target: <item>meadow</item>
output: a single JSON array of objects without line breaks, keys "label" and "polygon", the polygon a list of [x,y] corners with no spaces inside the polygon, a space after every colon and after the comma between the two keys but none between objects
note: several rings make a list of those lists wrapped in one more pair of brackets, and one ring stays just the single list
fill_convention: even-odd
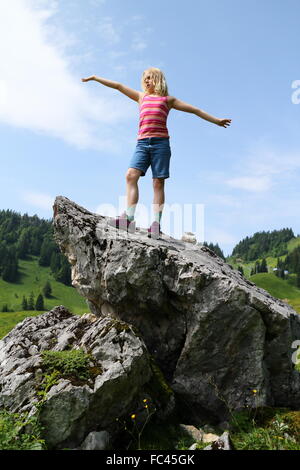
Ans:
[{"label": "meadow", "polygon": [[[51,272],[50,268],[39,266],[37,257],[31,257],[31,260],[19,260],[19,267],[20,275],[18,283],[7,282],[0,278],[0,339],[4,336],[18,323],[27,317],[41,314],[50,310],[54,307],[60,305],[64,305],[72,313],[81,315],[90,311],[85,299],[81,296],[74,287],[68,286],[56,281]],[[42,311],[30,310],[22,310],[22,300],[24,295],[28,299],[31,292],[33,292],[35,300],[40,293],[43,293],[43,288],[47,281],[51,283],[52,292],[49,298],[44,297],[44,308]],[[7,305],[10,311],[6,312],[2,312],[3,305]]]}]

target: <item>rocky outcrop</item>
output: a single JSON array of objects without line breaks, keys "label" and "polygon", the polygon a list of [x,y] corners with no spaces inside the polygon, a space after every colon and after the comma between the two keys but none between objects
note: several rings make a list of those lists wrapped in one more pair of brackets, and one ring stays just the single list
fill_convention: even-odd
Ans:
[{"label": "rocky outcrop", "polygon": [[118,231],[107,224],[108,218],[92,213],[65,197],[58,196],[54,205],[54,222],[55,240],[72,265],[72,282],[80,294],[86,298],[92,312],[100,318],[112,317],[123,320],[138,328],[150,353],[156,358],[167,379],[171,384],[191,422],[203,418],[209,420],[222,420],[228,418],[228,411],[246,406],[286,406],[300,409],[300,380],[292,359],[292,342],[300,337],[300,316],[286,303],[272,296],[245,278],[206,247],[193,243],[177,240],[163,234],[160,240],[147,239],[146,230],[138,229],[134,235]]},{"label": "rocky outcrop", "polygon": [[[144,412],[143,399],[153,400],[149,390],[156,387],[156,395],[161,396],[159,385],[153,379],[152,362],[143,340],[136,335],[133,327],[123,322],[108,317],[98,318],[91,313],[80,316],[71,314],[64,306],[59,306],[48,312],[35,317],[28,317],[16,326],[0,343],[0,408],[4,408],[12,412],[29,412],[29,416],[36,414],[44,430],[43,436],[48,448],[71,448],[79,446],[91,432],[89,439],[82,444],[84,448],[91,445],[90,436],[108,435],[107,430],[114,436],[119,432],[116,420],[130,417],[133,412],[141,416]],[[92,358],[89,366],[90,376],[85,380],[69,375],[60,377],[46,388],[47,378],[52,374],[45,366],[42,356],[44,350],[60,351],[81,350]],[[158,399],[155,403],[160,414],[172,410],[172,399],[171,394],[171,406],[161,406]],[[46,393],[41,407],[37,404],[41,402],[41,396],[38,392],[44,389]]]},{"label": "rocky outcrop", "polygon": [[[286,303],[273,297],[245,278],[206,247],[199,245],[189,233],[180,241],[164,235],[158,240],[149,239],[145,230],[138,228],[135,234],[120,232],[107,224],[108,218],[92,213],[61,195],[55,199],[53,222],[56,242],[72,264],[72,284],[86,299],[91,312],[80,317],[59,306],[42,315],[27,318],[0,341],[0,407],[13,412],[29,411],[30,416],[36,414],[44,428],[44,437],[49,449],[69,448],[104,449],[112,445],[119,430],[119,425],[134,412],[142,425],[147,416],[144,398],[156,407],[156,416],[162,420],[174,410],[174,389],[184,423],[200,425],[205,421],[214,424],[229,418],[231,411],[245,407],[270,406],[300,408],[300,375],[292,361],[295,341],[300,339],[300,316]],[[43,353],[49,351],[83,351],[89,358],[88,379],[64,373],[56,376],[45,365]],[[216,444],[218,449],[226,449],[230,443],[224,439]],[[167,383],[156,365],[163,371]]]},{"label": "rocky outcrop", "polygon": [[154,355],[167,378],[188,412],[196,419],[200,417],[223,419],[227,417],[229,408],[236,409],[246,406],[286,406],[300,408],[300,389],[299,372],[295,370],[292,359],[292,342],[300,337],[300,320],[298,315],[288,304],[272,296],[245,278],[206,247],[173,239],[164,235],[161,240],[150,240],[143,229],[137,229],[135,234],[119,232],[107,224],[107,218],[90,212],[67,198],[58,196],[54,205],[54,222],[55,238],[61,250],[68,258],[72,266],[72,283],[79,293],[85,297],[92,312],[100,318],[108,316],[123,320],[138,328],[150,353]]}]

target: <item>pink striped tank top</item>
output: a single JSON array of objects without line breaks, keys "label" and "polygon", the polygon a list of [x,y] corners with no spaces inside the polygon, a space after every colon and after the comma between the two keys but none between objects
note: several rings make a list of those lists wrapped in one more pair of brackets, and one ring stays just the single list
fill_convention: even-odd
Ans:
[{"label": "pink striped tank top", "polygon": [[140,116],[138,136],[138,140],[143,138],[152,137],[169,137],[168,130],[166,124],[167,119],[169,111],[167,103],[167,96],[156,96],[144,95],[140,108]]}]

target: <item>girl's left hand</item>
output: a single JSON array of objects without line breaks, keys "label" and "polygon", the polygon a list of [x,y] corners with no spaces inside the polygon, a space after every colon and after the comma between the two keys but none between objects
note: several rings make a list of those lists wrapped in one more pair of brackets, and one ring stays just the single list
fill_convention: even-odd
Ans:
[{"label": "girl's left hand", "polygon": [[217,124],[218,125],[222,127],[223,127],[227,128],[225,127],[230,126],[231,120],[232,119],[220,119]]}]

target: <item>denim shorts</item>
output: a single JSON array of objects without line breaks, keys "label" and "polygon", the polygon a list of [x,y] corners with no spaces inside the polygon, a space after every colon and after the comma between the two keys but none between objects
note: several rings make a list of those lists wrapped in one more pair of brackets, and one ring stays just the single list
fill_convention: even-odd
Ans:
[{"label": "denim shorts", "polygon": [[130,162],[129,167],[141,170],[142,172],[141,176],[145,176],[148,168],[151,164],[152,176],[154,178],[169,178],[169,169],[171,153],[169,137],[150,137],[148,138],[138,139],[135,151]]}]

